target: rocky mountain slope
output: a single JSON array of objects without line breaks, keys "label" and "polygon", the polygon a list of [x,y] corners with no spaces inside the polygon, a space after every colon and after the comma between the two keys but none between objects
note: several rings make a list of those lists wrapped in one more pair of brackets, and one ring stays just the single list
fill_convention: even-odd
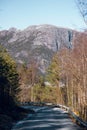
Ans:
[{"label": "rocky mountain slope", "polygon": [[73,31],[69,29],[59,28],[55,26],[51,25],[40,25],[36,26],[31,26],[23,30],[18,30],[14,28],[7,30],[0,31],[0,44],[4,46],[12,56],[18,63],[26,63],[28,64],[32,59],[37,60],[40,65],[39,64],[39,69],[43,74],[45,71],[45,70],[49,63],[54,53],[64,46],[71,48],[72,46],[72,42],[74,34],[74,31]]}]

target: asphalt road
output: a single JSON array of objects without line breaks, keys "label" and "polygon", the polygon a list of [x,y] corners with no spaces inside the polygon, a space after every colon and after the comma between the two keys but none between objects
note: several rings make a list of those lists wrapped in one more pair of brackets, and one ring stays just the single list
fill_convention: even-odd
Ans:
[{"label": "asphalt road", "polygon": [[28,117],[26,118],[22,121],[18,122],[13,128],[12,130],[82,130],[84,129],[79,127],[79,126],[72,122],[72,121],[68,115],[68,113],[67,112],[60,109],[61,108],[53,107],[54,108],[50,107],[44,107],[32,106],[30,107],[36,110],[36,113],[30,116],[31,115],[26,116]]}]

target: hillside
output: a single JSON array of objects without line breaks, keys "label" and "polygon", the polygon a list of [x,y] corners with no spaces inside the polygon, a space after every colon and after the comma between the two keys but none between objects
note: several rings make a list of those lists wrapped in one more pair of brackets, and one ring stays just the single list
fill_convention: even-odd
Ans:
[{"label": "hillside", "polygon": [[8,30],[6,30],[0,31],[0,44],[4,46],[12,56],[17,62],[18,63],[26,63],[28,64],[32,59],[36,60],[39,64],[39,70],[43,73],[45,73],[45,69],[46,69],[54,53],[64,46],[71,48],[72,46],[72,41],[75,33],[73,32],[76,32],[69,29],[59,28],[55,26],[51,25],[39,25],[37,26],[30,26],[27,28],[23,30],[17,30],[16,28],[12,28]]}]

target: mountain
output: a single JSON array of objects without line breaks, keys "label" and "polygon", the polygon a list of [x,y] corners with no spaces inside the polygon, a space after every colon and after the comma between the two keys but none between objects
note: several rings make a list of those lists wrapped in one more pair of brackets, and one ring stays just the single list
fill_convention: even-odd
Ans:
[{"label": "mountain", "polygon": [[59,28],[55,26],[51,25],[39,25],[35,26],[30,26],[27,28],[23,30],[18,30],[15,28],[11,28],[8,30],[6,30],[0,31],[0,44],[4,46],[16,61],[18,63],[27,63],[27,64],[33,59],[38,61],[39,65],[39,70],[43,73],[45,73],[45,70],[49,64],[54,53],[64,46],[71,48],[72,46],[72,42],[74,35],[75,31],[71,30],[72,29]]}]

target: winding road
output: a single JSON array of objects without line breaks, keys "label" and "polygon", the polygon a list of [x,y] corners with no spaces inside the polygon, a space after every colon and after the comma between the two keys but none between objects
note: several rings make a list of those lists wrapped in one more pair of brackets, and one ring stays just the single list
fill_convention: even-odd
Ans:
[{"label": "winding road", "polygon": [[31,106],[29,107],[28,105],[27,108],[31,108],[37,111],[36,112],[36,113],[30,116],[29,114],[24,120],[18,122],[12,129],[13,130],[83,130],[83,129],[79,127],[79,126],[72,122],[72,121],[68,115],[68,113],[67,112],[60,109],[61,108],[53,107],[47,107]]}]

